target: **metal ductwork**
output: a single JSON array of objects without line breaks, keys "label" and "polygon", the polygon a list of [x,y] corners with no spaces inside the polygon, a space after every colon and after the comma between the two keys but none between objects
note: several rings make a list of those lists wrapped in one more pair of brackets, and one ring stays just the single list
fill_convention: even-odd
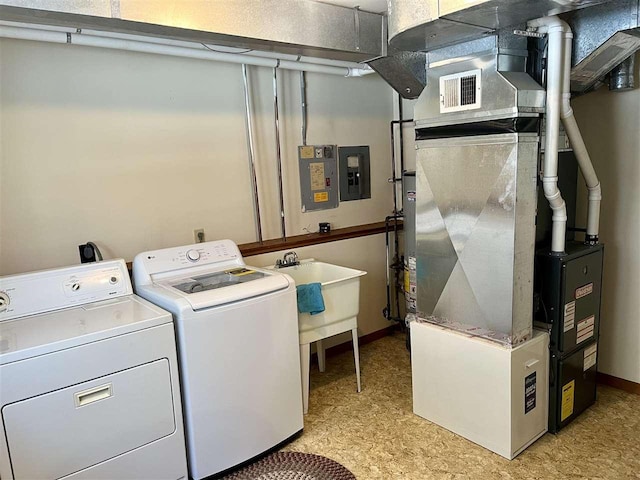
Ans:
[{"label": "metal ductwork", "polygon": [[389,26],[389,44],[398,50],[428,51],[478,38],[491,33],[496,30],[523,23],[533,19],[586,7],[605,2],[606,0],[468,0],[388,0]]},{"label": "metal ductwork", "polygon": [[[532,289],[536,199],[536,172],[538,157],[538,129],[545,102],[545,90],[523,71],[500,71],[500,56],[510,53],[497,47],[500,42],[494,37],[478,40],[464,47],[460,57],[447,59],[444,50],[430,53],[427,86],[415,107],[417,157],[416,162],[417,199],[416,204],[417,310],[420,317],[441,325],[511,346],[528,340],[531,336]],[[504,66],[522,65],[517,58],[513,62],[503,59]],[[494,49],[486,50],[489,42],[493,42]],[[461,48],[449,50],[449,55]]]},{"label": "metal ductwork", "polygon": [[[564,15],[563,18],[572,28],[574,35],[571,76],[571,90],[575,92],[585,92],[594,87],[606,75],[640,49],[640,0],[616,0],[605,5],[601,5]],[[626,70],[624,66],[615,73],[619,81]]]},{"label": "metal ductwork", "polygon": [[373,69],[404,98],[409,99],[415,99],[419,97],[423,90],[426,84],[426,54],[422,52],[396,51],[390,46],[389,51],[387,56],[376,58],[367,62],[369,66]]},{"label": "metal ductwork", "polygon": [[640,49],[640,0],[586,0],[582,1],[546,0],[535,1],[523,0],[389,0],[389,45],[395,49],[418,52],[439,50],[454,45],[465,44],[472,40],[517,26],[540,17],[559,14],[572,28],[574,35],[571,76],[571,90],[580,93],[590,90],[618,65],[610,85],[616,90],[633,87],[633,71],[628,68],[633,59],[626,60]]},{"label": "metal ductwork", "polygon": [[290,54],[360,62],[386,55],[385,28],[386,22],[383,15],[318,2],[293,0],[227,0],[205,1],[153,0],[0,0],[0,19],[6,21],[60,26],[147,36]]},{"label": "metal ductwork", "polygon": [[634,74],[635,64],[635,59],[633,54],[611,71],[609,79],[609,90],[614,91],[625,91],[635,88],[635,78]]}]

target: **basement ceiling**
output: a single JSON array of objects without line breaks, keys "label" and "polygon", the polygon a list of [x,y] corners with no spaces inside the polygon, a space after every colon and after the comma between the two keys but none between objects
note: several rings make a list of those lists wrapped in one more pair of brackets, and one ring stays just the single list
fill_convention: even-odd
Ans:
[{"label": "basement ceiling", "polygon": [[326,3],[349,8],[353,8],[357,7],[364,11],[382,14],[386,13],[387,9],[387,0],[321,0],[321,3]]}]

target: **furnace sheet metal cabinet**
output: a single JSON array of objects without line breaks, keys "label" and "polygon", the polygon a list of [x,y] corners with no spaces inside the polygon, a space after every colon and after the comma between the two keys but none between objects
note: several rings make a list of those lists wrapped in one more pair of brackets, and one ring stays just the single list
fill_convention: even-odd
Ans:
[{"label": "furnace sheet metal cabinet", "polygon": [[533,264],[535,235],[536,173],[538,138],[536,134],[507,133],[503,134],[425,140],[417,142],[417,203],[416,207],[417,307],[419,315],[460,330],[474,331],[476,335],[488,337],[505,344],[517,344],[530,338],[532,326]]}]

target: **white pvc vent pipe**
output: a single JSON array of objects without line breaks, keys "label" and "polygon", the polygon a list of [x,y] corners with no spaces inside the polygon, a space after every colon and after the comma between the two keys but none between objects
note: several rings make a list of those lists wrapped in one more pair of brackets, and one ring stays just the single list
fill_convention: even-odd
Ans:
[{"label": "white pvc vent pipe", "polygon": [[529,23],[530,26],[538,27],[539,31],[548,34],[547,75],[545,149],[542,180],[544,193],[552,210],[552,234],[551,251],[557,253],[563,253],[565,249],[565,240],[567,216],[566,205],[558,188],[558,146],[563,66],[564,27],[565,23],[556,17],[545,17]]},{"label": "white pvc vent pipe", "polygon": [[5,38],[28,40],[114,49],[223,62],[320,73],[352,77],[359,77],[375,72],[367,66],[362,66],[356,63],[329,60],[266,52],[253,51],[242,53],[221,51],[226,47],[210,47],[194,42],[185,42],[107,32],[85,31],[78,33],[75,29],[5,22],[0,22],[0,37]]},{"label": "white pvc vent pipe", "polygon": [[531,27],[537,28],[539,32],[548,34],[547,77],[545,148],[543,171],[543,188],[552,210],[552,239],[551,252],[563,254],[565,246],[566,223],[567,219],[566,205],[557,186],[558,154],[558,141],[560,121],[562,121],[589,191],[589,202],[586,243],[593,244],[598,243],[599,218],[601,195],[600,185],[596,174],[574,117],[570,102],[570,79],[572,40],[573,36],[569,25],[557,17],[553,16],[538,19],[527,23]]},{"label": "white pvc vent pipe", "polygon": [[585,243],[593,245],[597,244],[599,239],[599,221],[602,195],[600,183],[574,116],[570,101],[570,78],[572,43],[573,36],[570,30],[565,33],[563,87],[563,91],[561,111],[561,119],[582,173],[588,190],[588,207]]}]

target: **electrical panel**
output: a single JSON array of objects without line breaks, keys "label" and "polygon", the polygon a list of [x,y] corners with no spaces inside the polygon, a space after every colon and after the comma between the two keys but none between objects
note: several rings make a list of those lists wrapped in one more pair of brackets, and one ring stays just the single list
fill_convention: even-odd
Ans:
[{"label": "electrical panel", "polygon": [[370,183],[370,155],[368,146],[348,146],[339,148],[340,193],[340,201],[345,201],[371,198]]},{"label": "electrical panel", "polygon": [[338,190],[337,145],[315,145],[311,146],[298,146],[300,180],[301,200],[302,212],[327,209],[337,208],[339,203]]}]

